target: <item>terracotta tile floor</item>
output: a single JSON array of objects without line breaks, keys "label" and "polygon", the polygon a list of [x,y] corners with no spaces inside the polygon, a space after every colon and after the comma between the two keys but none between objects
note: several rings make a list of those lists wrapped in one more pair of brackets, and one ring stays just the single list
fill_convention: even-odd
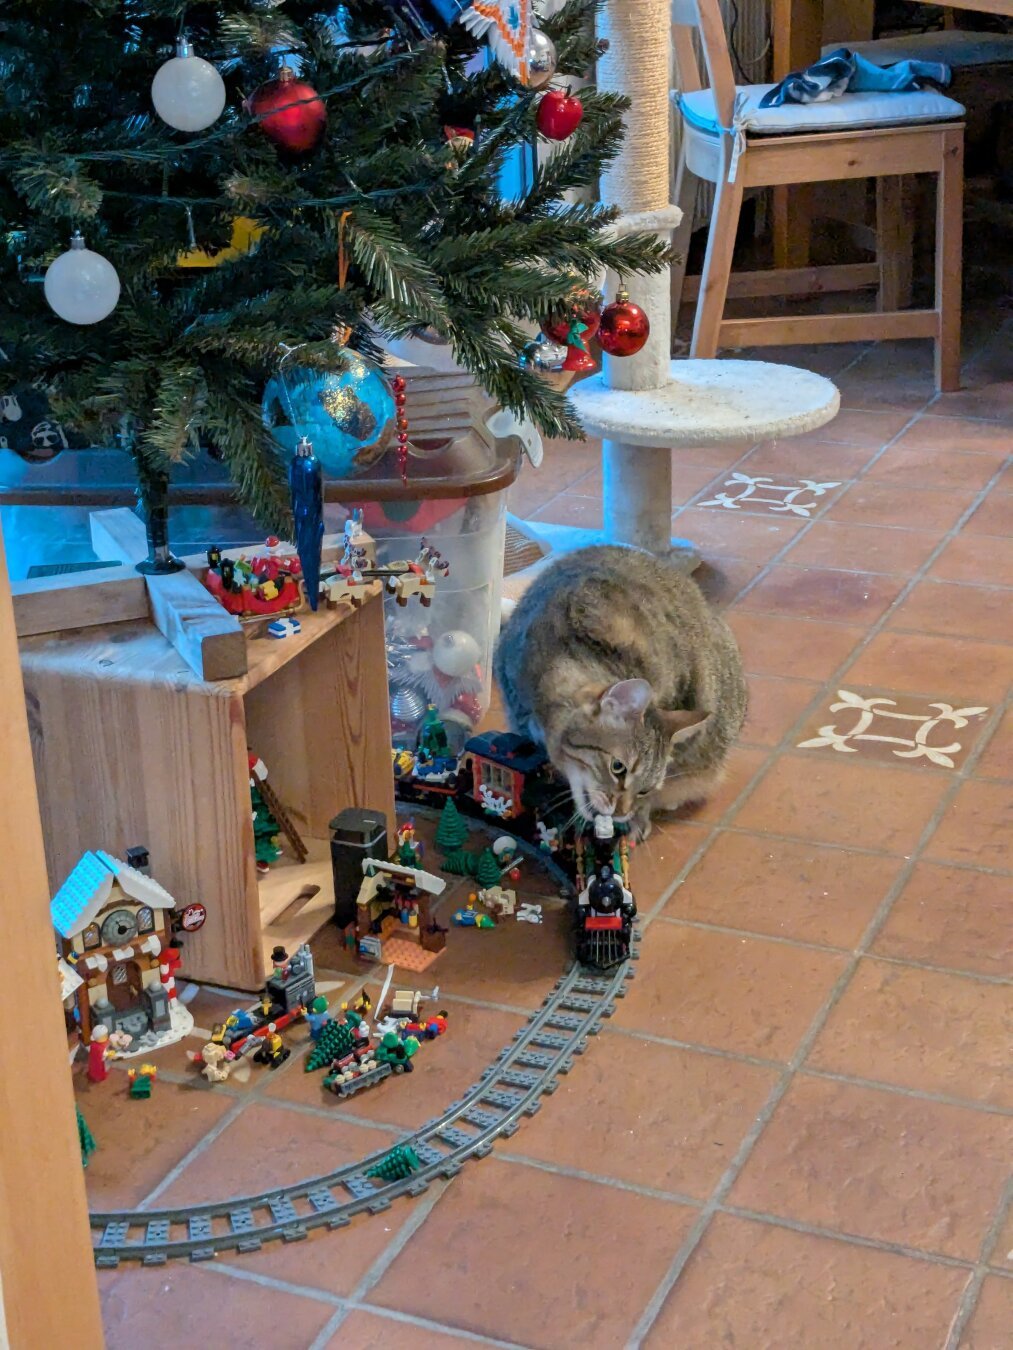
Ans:
[{"label": "terracotta tile floor", "polygon": [[[840,383],[845,411],[820,433],[734,452],[711,449],[675,457],[674,527],[699,543],[707,563],[699,577],[739,635],[753,703],[724,788],[706,808],[661,822],[634,862],[645,936],[636,980],[613,1018],[532,1121],[452,1181],[341,1231],[206,1264],[100,1274],[110,1350],[200,1341],[217,1350],[267,1341],[280,1350],[439,1350],[462,1344],[606,1350],[633,1344],[676,1350],[1008,1350],[1013,1343],[1013,1230],[1008,1173],[1013,1137],[1010,1018],[1013,977],[1013,716],[1004,713],[1013,677],[1012,477],[1001,473],[1013,434],[1013,325],[997,324],[966,365],[964,393],[934,397],[926,344],[818,350],[816,363]],[[96,1207],[196,1199],[262,1189],[383,1147],[458,1095],[541,1000],[567,960],[566,919],[543,878],[529,868],[520,888],[546,905],[544,926],[452,931],[449,949],[419,985],[439,982],[451,1032],[422,1050],[416,1074],[340,1104],[299,1063],[210,1090],[178,1050],[167,1053],[152,1103],[127,1102],[120,1075],[79,1095],[100,1145],[86,1175]],[[595,446],[549,446],[542,474],[525,471],[512,495],[516,512],[546,522],[597,523],[602,489]],[[316,945],[336,999],[361,985],[325,931]],[[207,1026],[232,1000],[204,990],[192,1005]],[[459,906],[467,883],[457,882],[444,903]]]}]

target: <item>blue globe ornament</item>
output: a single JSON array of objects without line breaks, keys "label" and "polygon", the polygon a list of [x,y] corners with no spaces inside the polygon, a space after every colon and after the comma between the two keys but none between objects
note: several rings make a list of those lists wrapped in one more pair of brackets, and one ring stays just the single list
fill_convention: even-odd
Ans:
[{"label": "blue globe ornament", "polygon": [[348,478],[364,471],[381,457],[393,439],[396,420],[395,398],[385,377],[376,365],[350,349],[343,349],[343,369],[328,372],[288,365],[267,383],[262,405],[264,423],[280,445],[293,455],[300,440],[306,436],[312,443],[314,452],[328,478]]}]

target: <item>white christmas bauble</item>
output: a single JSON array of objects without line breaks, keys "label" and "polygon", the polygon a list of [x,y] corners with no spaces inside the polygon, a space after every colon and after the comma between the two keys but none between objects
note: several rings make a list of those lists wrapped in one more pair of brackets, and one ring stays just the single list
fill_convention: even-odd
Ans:
[{"label": "white christmas bauble", "polygon": [[161,66],[152,81],[151,94],[156,113],[165,123],[177,130],[187,132],[201,131],[212,125],[222,113],[226,99],[225,85],[217,68],[209,62],[193,54],[192,48],[186,39],[181,39],[177,45],[177,55]]},{"label": "white christmas bauble", "polygon": [[478,642],[465,630],[447,630],[434,641],[432,652],[432,664],[443,674],[455,678],[459,678],[470,673],[479,661],[480,651]]},{"label": "white christmas bauble", "polygon": [[58,256],[48,268],[44,280],[44,295],[50,307],[65,321],[80,325],[88,325],[100,322],[114,310],[120,296],[120,281],[115,268],[105,257],[85,247],[84,239],[79,232],[74,232],[69,250]]}]

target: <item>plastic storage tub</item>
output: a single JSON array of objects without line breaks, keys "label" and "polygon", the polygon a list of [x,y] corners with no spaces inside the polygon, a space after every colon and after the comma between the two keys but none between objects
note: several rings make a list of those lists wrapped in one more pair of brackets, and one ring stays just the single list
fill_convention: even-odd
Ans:
[{"label": "plastic storage tub", "polygon": [[[388,664],[395,738],[400,745],[411,744],[429,702],[436,704],[452,741],[462,742],[490,705],[492,648],[499,628],[506,499],[519,467],[519,445],[515,440],[495,441],[486,431],[462,430],[460,391],[418,398],[410,388],[408,410],[436,402],[419,420],[427,436],[417,436],[408,459],[408,484],[403,484],[392,450],[362,477],[324,482],[326,531],[339,533],[353,508],[362,510],[364,527],[376,540],[380,562],[416,557],[423,535],[451,566],[448,577],[439,577],[435,598],[427,609],[414,600],[402,609],[391,596],[387,601]],[[132,462],[121,449],[66,449],[44,462],[28,462],[12,452],[0,452],[0,498],[11,576],[19,579],[36,565],[58,566],[94,560],[88,533],[87,512],[94,507],[135,504]],[[264,534],[236,504],[224,465],[203,454],[196,461],[174,471],[170,495],[170,544],[178,554],[203,552],[212,542],[231,547],[260,544]],[[453,434],[440,431],[444,403]]]}]

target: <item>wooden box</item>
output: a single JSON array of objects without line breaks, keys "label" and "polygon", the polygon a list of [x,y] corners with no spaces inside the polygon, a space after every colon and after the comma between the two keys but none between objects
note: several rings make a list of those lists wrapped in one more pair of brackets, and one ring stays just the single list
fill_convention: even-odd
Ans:
[{"label": "wooden box", "polygon": [[[185,940],[183,970],[191,978],[249,990],[262,986],[271,947],[280,942],[291,950],[334,915],[328,821],[347,805],[383,811],[392,827],[394,814],[381,586],[375,583],[362,607],[300,612],[301,633],[283,639],[255,638],[247,643],[245,675],[211,682],[200,678],[151,620],[134,620],[22,637],[20,651],[51,886],[55,890],[87,848],[103,848],[120,857],[131,844],[147,845],[153,874],[182,905],[200,901],[208,909],[205,925]],[[248,759],[250,749],[267,764],[270,784],[309,845],[309,861],[300,865],[287,855],[259,882],[255,869]]]}]

